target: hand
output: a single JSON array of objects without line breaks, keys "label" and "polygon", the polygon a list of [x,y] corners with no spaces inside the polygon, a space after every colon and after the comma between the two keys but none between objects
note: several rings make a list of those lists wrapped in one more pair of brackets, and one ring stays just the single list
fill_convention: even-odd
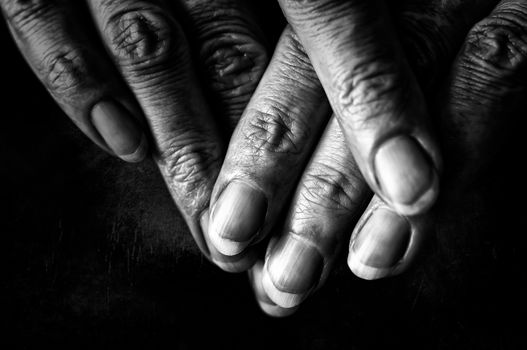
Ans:
[{"label": "hand", "polygon": [[309,1],[279,0],[285,15],[306,51],[320,80],[356,162],[370,188],[400,214],[413,215],[424,213],[434,202],[438,194],[441,163],[439,151],[430,131],[426,107],[420,90],[403,53],[383,0],[333,0]]},{"label": "hand", "polygon": [[[210,239],[214,247],[224,256],[235,256],[241,259],[242,253],[255,254],[245,248],[264,239],[273,227],[293,191],[327,121],[329,108],[321,85],[301,44],[289,28],[285,33],[275,52],[275,57],[231,141],[230,148],[212,196],[211,205],[215,210],[211,215]],[[425,45],[430,45],[415,31],[415,23],[425,28],[432,22],[432,30],[451,37],[448,42],[438,41],[437,57],[423,57],[435,60],[429,64],[440,63],[445,68],[461,42],[463,35],[480,15],[471,7],[464,16],[458,14],[459,10],[466,9],[469,5],[431,4],[427,7],[413,2],[406,2],[411,14],[419,16],[417,21],[410,15],[406,24],[408,29],[407,37],[420,49],[412,57],[421,57],[430,51]],[[310,194],[318,197],[321,191],[326,194],[333,190],[335,195],[341,199],[337,206],[346,207],[355,213],[369,193],[363,188],[362,175],[354,193],[349,193],[349,181],[342,178],[340,172],[349,173],[350,169],[361,168],[360,155],[357,162],[344,160],[335,165],[335,160],[325,155],[314,159],[322,162],[322,169],[333,168],[324,172],[310,173],[309,178],[317,184],[308,186]],[[437,154],[424,125],[430,123],[426,118],[415,124],[410,120],[414,114],[409,113],[407,118],[398,118],[397,123],[385,122],[392,117],[388,114],[375,118],[366,117],[371,125],[358,133],[374,131],[375,137],[367,137],[368,142],[392,133],[389,129],[398,128],[402,130],[416,128],[416,136],[433,154]],[[394,96],[373,104],[378,108],[390,110],[389,104],[410,105],[400,99],[401,93],[413,102],[415,96],[397,88]],[[428,199],[413,207],[418,211],[432,204],[437,191],[437,178],[433,175]],[[343,64],[337,71],[352,71],[346,64],[338,61],[349,52],[337,53],[327,50],[332,53],[325,61],[334,65]],[[358,89],[354,94],[360,99],[370,100],[373,89]],[[447,29],[443,29],[444,23],[436,23],[432,20],[437,12],[445,14],[440,21],[449,21]],[[327,137],[341,139],[347,134],[330,130]],[[393,66],[393,78],[402,79],[398,66]],[[475,1],[483,13],[486,9],[484,1]],[[411,144],[398,137],[398,145],[406,147]],[[419,162],[404,168],[419,168],[427,162]],[[323,146],[327,148],[336,147],[340,153],[343,145],[338,144]],[[349,75],[348,85],[357,79],[354,75]],[[405,66],[403,57],[399,54],[399,64]],[[378,46],[377,38],[371,37],[371,42]],[[326,76],[332,72],[322,71],[318,75]],[[352,157],[350,152],[337,159]],[[362,161],[363,174],[368,164]],[[311,199],[324,202],[325,197]],[[349,226],[356,214],[344,226]],[[394,209],[400,211],[402,207],[396,205]],[[324,153],[335,153],[332,148]],[[368,55],[364,60],[373,62]],[[416,65],[416,71],[421,72],[420,66]],[[333,105],[333,109],[338,111],[340,107]],[[393,164],[403,164],[401,159]],[[405,15],[403,5],[401,17]],[[418,90],[416,100],[420,99]],[[416,176],[422,179],[428,176]]]},{"label": "hand", "polygon": [[183,0],[177,3],[177,10],[163,1],[90,0],[85,2],[0,0],[0,6],[20,50],[48,91],[77,126],[100,147],[126,161],[138,162],[147,155],[148,145],[161,170],[169,189],[200,247],[206,252],[199,221],[201,214],[208,206],[211,191],[223,158],[225,137],[236,123],[267,64],[265,40],[247,2],[240,0],[197,1]]},{"label": "hand", "polygon": [[[355,222],[368,192],[356,169],[348,150],[342,146],[344,138],[332,119],[297,188],[284,227],[277,236],[277,250],[272,243],[267,251],[267,266],[263,272],[264,282],[262,286],[262,263],[258,263],[252,272],[253,280],[261,306],[271,313],[283,315],[293,310],[275,306],[295,307],[324,282],[336,257],[336,253]],[[295,178],[303,165],[297,165],[294,155],[274,152],[263,147],[250,147],[251,141],[242,138],[247,135],[265,135],[258,140],[273,140],[271,146],[292,145],[297,154],[309,153],[309,143],[302,138],[306,133],[295,133],[297,120],[303,118],[316,128],[316,113],[303,110],[304,106],[320,105],[314,95],[303,92],[306,87],[314,91],[309,65],[294,39],[287,39],[287,32],[278,46],[290,50],[286,55],[277,52],[235,134],[218,182],[234,179],[262,191],[267,202],[264,217],[245,224],[244,219],[258,217],[256,211],[248,213],[258,196],[251,196],[248,201],[230,200],[244,214],[223,221],[235,227],[253,227],[253,232],[260,232],[251,243],[223,239],[218,233],[229,232],[221,224],[209,230],[213,242],[225,253],[242,255],[271,230],[290,192],[283,179]],[[420,65],[414,64],[416,72],[425,72],[429,75],[419,75],[421,82],[440,77],[454,55],[469,28],[481,17],[481,13],[474,12],[470,4],[465,3],[459,7],[435,3],[426,8],[411,9],[414,4],[410,3],[401,9],[402,36],[415,39],[406,41],[406,50]],[[369,255],[376,268],[360,262],[368,257],[363,247],[358,253],[351,249],[349,259],[352,270],[363,278],[379,278],[395,274],[404,270],[415,255],[432,217],[412,217],[405,220],[375,199],[365,213],[364,218],[374,215],[367,226],[377,227],[360,237],[374,243],[368,251],[386,253]],[[259,106],[258,96],[275,103],[266,118],[274,123],[263,124],[255,111],[249,112],[251,106]],[[468,147],[471,143],[459,138],[457,147],[448,150],[450,154]],[[292,77],[289,82],[299,80],[300,93],[296,96],[286,77]],[[267,78],[284,58],[289,58],[288,64],[276,69],[273,81]],[[442,41],[427,41],[425,32],[445,39]],[[467,39],[474,41],[481,29],[476,26]],[[451,193],[462,190],[462,185],[449,184]],[[423,9],[442,16],[423,16]],[[292,120],[283,121],[283,117],[292,115],[283,111],[294,112]],[[260,127],[260,134],[251,132],[251,125]],[[458,101],[450,99],[447,106],[454,107]],[[430,84],[423,84],[429,92],[435,92]],[[495,107],[489,103],[488,118],[493,116],[490,111]],[[448,174],[459,173],[459,169],[449,169]],[[474,162],[466,165],[466,169],[473,169]],[[257,157],[250,155],[255,149],[259,152]],[[278,73],[283,73],[282,80],[275,78]],[[262,171],[266,164],[270,164],[268,171]],[[465,68],[471,73],[476,67]],[[416,30],[420,25],[428,30]],[[448,18],[450,26],[443,25]],[[516,9],[518,4],[508,4]],[[487,8],[494,2],[486,2]],[[357,227],[363,227],[364,220]],[[485,7],[479,7],[484,13]],[[294,101],[288,104],[283,101]],[[391,222],[395,225],[384,225]]]},{"label": "hand", "polygon": [[[525,93],[527,89],[527,76],[523,67],[527,61],[527,56],[521,48],[527,41],[524,30],[527,25],[527,4],[521,1],[501,1],[488,17],[480,21],[470,30],[449,74],[443,82],[438,81],[443,87],[434,104],[438,112],[434,114],[440,127],[440,137],[445,157],[445,190],[438,207],[431,213],[421,216],[403,218],[396,215],[378,197],[374,197],[353,232],[349,246],[348,263],[351,270],[360,277],[370,279],[392,276],[408,267],[408,262],[417,251],[418,243],[432,228],[434,216],[440,219],[452,214],[460,197],[471,188],[475,178],[479,178],[492,164],[507,125],[515,125],[525,107]],[[323,284],[336,258],[334,251],[327,250],[327,241],[332,240],[337,247],[346,236],[334,230],[320,234],[305,235],[298,241],[298,227],[303,228],[304,232],[312,232],[316,222],[346,223],[336,215],[338,210],[329,211],[307,200],[308,189],[301,185],[297,190],[283,230],[276,243],[268,248],[265,263],[258,262],[249,274],[259,303],[264,311],[274,316],[284,316],[294,312],[297,306],[312,292]],[[291,248],[300,245],[294,241],[307,242],[312,251],[318,251],[318,256],[305,249],[295,256]],[[346,159],[345,152],[338,153],[338,147],[334,147],[331,156],[335,165]],[[341,184],[356,179],[357,173],[352,170],[342,174]],[[431,57],[436,57],[440,51],[433,50]],[[312,158],[321,152],[319,147]],[[318,270],[312,267],[319,261]]]}]

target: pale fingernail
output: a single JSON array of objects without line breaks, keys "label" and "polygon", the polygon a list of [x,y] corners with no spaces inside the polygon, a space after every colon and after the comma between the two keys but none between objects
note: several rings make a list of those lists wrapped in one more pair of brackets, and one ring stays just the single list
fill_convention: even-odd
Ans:
[{"label": "pale fingernail", "polygon": [[401,261],[407,249],[410,240],[411,230],[410,226],[407,220],[388,209],[382,208],[377,208],[370,216],[357,233],[351,244],[348,260],[348,264],[353,273],[364,279],[376,279],[389,276],[394,267]]},{"label": "pale fingernail", "polygon": [[263,263],[259,260],[249,271],[249,278],[252,285],[255,296],[258,304],[262,311],[268,315],[274,317],[285,317],[290,315],[294,313],[298,308],[283,308],[275,304],[267,295],[263,289],[262,281],[263,273]]},{"label": "pale fingernail", "polygon": [[434,202],[438,192],[438,178],[435,170],[426,156],[423,149],[413,138],[403,135],[399,135],[384,142],[379,148],[375,157],[375,168],[380,187],[383,193],[395,210],[404,215],[413,215],[424,211]]},{"label": "pale fingernail", "polygon": [[227,186],[214,206],[211,217],[209,228],[209,238],[218,251],[223,254],[231,256],[239,254],[249,245],[251,241],[257,234],[264,222],[267,210],[267,201],[262,192],[240,181],[234,180]]},{"label": "pale fingernail", "polygon": [[264,269],[263,283],[264,289],[271,300],[281,307],[288,308],[294,307],[298,305],[306,298],[308,294],[317,284],[321,276],[323,265],[323,259],[321,255],[314,246],[296,238],[290,236],[279,241],[271,254]]},{"label": "pale fingernail", "polygon": [[141,161],[146,157],[148,148],[146,136],[139,128],[133,117],[125,108],[115,101],[111,100],[103,100],[96,104],[91,110],[92,123],[111,150],[120,158],[128,162],[137,162]]}]

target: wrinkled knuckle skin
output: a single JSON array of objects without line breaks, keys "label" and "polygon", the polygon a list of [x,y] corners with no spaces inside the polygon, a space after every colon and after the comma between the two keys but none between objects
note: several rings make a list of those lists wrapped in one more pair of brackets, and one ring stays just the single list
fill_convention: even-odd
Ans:
[{"label": "wrinkled knuckle skin", "polygon": [[398,89],[400,80],[398,67],[392,63],[374,60],[374,62],[362,62],[356,65],[352,72],[341,71],[336,74],[335,89],[340,92],[339,97],[339,102],[345,106],[356,106],[369,104],[380,100],[393,93]]},{"label": "wrinkled knuckle skin", "polygon": [[16,39],[22,42],[21,47],[39,77],[48,90],[58,101],[63,102],[73,103],[83,88],[93,84],[96,77],[97,69],[95,69],[92,54],[85,49],[82,43],[72,41],[64,30],[65,23],[61,22],[61,18],[57,15],[59,11],[63,10],[56,1],[18,0],[4,0],[2,4],[6,17],[13,27]]},{"label": "wrinkled knuckle skin", "polygon": [[[343,2],[339,1],[325,0],[279,0],[283,7],[303,13],[312,13],[312,16],[318,16],[320,11],[321,12],[332,10],[339,7]],[[349,3],[354,3],[354,1],[350,0]]]},{"label": "wrinkled knuckle skin", "polygon": [[456,97],[453,102],[453,107],[457,110],[464,110],[472,105],[473,96],[477,95],[483,106],[491,103],[495,105],[508,94],[519,86],[526,75],[527,41],[527,4],[511,6],[498,8],[491,16],[477,24],[469,33],[460,55],[453,86]]},{"label": "wrinkled knuckle skin", "polygon": [[66,96],[81,88],[89,83],[90,77],[87,71],[88,64],[85,52],[78,48],[68,48],[65,46],[61,46],[56,51],[52,51],[45,56],[42,62],[40,69],[42,74],[44,83],[50,92],[55,95]]},{"label": "wrinkled knuckle skin", "polygon": [[343,68],[336,72],[332,88],[336,93],[334,104],[338,108],[341,115],[345,116],[345,120],[351,130],[359,130],[368,129],[384,116],[398,114],[406,106],[394,105],[395,101],[399,103],[406,100],[404,94],[408,89],[409,82],[404,77],[404,67],[397,63],[388,61],[384,58],[380,57],[372,62],[359,62],[351,72]]},{"label": "wrinkled knuckle skin", "polygon": [[524,65],[527,52],[527,3],[512,3],[507,6],[501,7],[492,15],[478,24],[472,29],[467,37],[465,50],[466,64],[477,74],[482,70],[491,75],[495,72],[499,72],[503,73],[516,71]]},{"label": "wrinkled knuckle skin", "polygon": [[111,51],[120,65],[127,70],[140,71],[157,66],[163,66],[167,64],[173,56],[177,54],[183,40],[183,34],[177,23],[164,12],[158,8],[152,6],[143,8],[122,10],[117,12],[110,17],[104,31],[108,38]]},{"label": "wrinkled knuckle skin", "polygon": [[221,7],[221,1],[213,5],[207,2],[196,5],[192,8],[191,16],[194,23],[194,31],[199,43],[199,56],[211,89],[218,97],[220,107],[226,115],[239,117],[248,102],[262,75],[269,59],[263,40],[259,35],[259,31],[241,10],[228,1]]},{"label": "wrinkled knuckle skin", "polygon": [[170,187],[179,200],[178,204],[185,213],[191,217],[198,216],[208,203],[208,199],[212,189],[213,181],[217,175],[220,158],[220,150],[214,143],[205,141],[199,136],[185,137],[170,141],[163,146],[163,150],[159,158],[159,163]]},{"label": "wrinkled knuckle skin", "polygon": [[282,75],[289,78],[287,79],[293,84],[293,88],[297,89],[302,88],[306,91],[312,91],[316,94],[324,94],[321,84],[308,56],[304,48],[296,34],[292,31],[291,27],[288,26],[284,31],[279,45],[283,45],[284,49],[276,53],[274,59],[279,63],[278,66]]},{"label": "wrinkled knuckle skin", "polygon": [[301,153],[304,146],[307,142],[311,133],[309,126],[302,121],[291,117],[287,109],[281,106],[276,106],[275,102],[269,101],[268,107],[266,111],[253,109],[249,110],[251,120],[245,131],[245,139],[258,154],[265,153],[279,153],[296,155]]},{"label": "wrinkled knuckle skin", "polygon": [[204,67],[207,72],[210,83],[211,89],[218,94],[227,115],[240,115],[252,95],[258,84],[266,66],[268,59],[265,48],[251,37],[243,34],[231,34],[225,33],[219,37],[205,41],[201,53]]},{"label": "wrinkled knuckle skin", "polygon": [[43,23],[50,13],[50,9],[52,8],[56,1],[36,0],[1,0],[0,3],[5,16],[8,22],[14,27],[17,32],[27,35],[34,29],[37,23]]},{"label": "wrinkled knuckle skin", "polygon": [[[365,186],[361,186],[363,180],[357,177],[358,169],[352,171],[340,170],[339,165],[334,166],[324,163],[318,164],[314,163],[312,169],[305,173],[301,182],[301,195],[303,199],[304,207],[309,206],[312,211],[321,208],[328,210],[334,213],[348,214],[352,214],[354,210],[360,203],[365,194]],[[304,208],[306,212],[311,211]]]}]

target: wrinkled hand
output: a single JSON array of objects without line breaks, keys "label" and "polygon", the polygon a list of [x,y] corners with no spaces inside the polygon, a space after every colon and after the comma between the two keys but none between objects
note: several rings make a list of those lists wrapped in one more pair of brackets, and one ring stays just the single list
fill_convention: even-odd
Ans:
[{"label": "wrinkled hand", "polygon": [[0,0],[1,8],[19,48],[33,70],[53,97],[75,124],[100,147],[126,161],[135,162],[142,160],[148,154],[148,143],[174,199],[202,250],[206,252],[199,221],[202,213],[209,206],[210,194],[224,155],[226,135],[232,130],[258,82],[267,64],[267,55],[263,37],[251,9],[252,2],[241,0],[186,0],[169,2],[158,0],[90,0],[84,1]]},{"label": "wrinkled hand", "polygon": [[[403,217],[394,212],[413,214],[428,209],[437,193],[437,171],[441,169],[437,148],[431,139],[423,100],[404,59],[408,60],[429,100],[433,100],[442,77],[468,30],[497,1],[431,2],[408,1],[393,7],[406,58],[396,44],[371,46],[362,51],[354,31],[332,41],[313,24],[285,0],[282,4],[300,39],[289,28],[284,32],[271,64],[232,139],[212,200],[212,223],[208,223],[211,192],[223,158],[224,136],[236,123],[266,66],[267,58],[259,28],[242,1],[183,1],[177,10],[161,1],[88,1],[96,28],[86,18],[87,11],[66,1],[57,2],[1,0],[2,9],[26,59],[63,109],[86,134],[102,147],[128,161],[139,161],[146,153],[146,140],[151,133],[150,146],[173,196],[200,247],[224,270],[244,271],[254,264],[265,245],[256,244],[274,233],[264,261],[258,261],[250,274],[261,307],[272,315],[287,315],[326,279],[337,256],[371,196],[368,184],[388,202],[390,206],[374,197],[355,230],[349,256],[350,268],[362,278],[380,278],[401,272],[409,265],[432,221],[430,216]],[[464,188],[460,174],[472,174],[479,164],[478,147],[488,146],[486,128],[506,106],[503,101],[524,86],[512,78],[524,59],[512,38],[506,45],[507,50],[493,53],[490,43],[500,43],[524,24],[521,1],[509,1],[497,8],[488,25],[481,24],[472,30],[440,103],[444,123],[442,138],[447,159],[447,181],[458,176],[458,181],[446,182],[446,199]],[[320,18],[334,18],[328,30],[341,29],[338,20],[353,15],[347,5],[335,16],[331,6],[315,8]],[[384,43],[394,35],[377,22],[363,34],[377,44]],[[432,179],[429,191],[407,202],[408,188],[418,188],[416,180]],[[406,152],[384,152],[384,161],[372,160],[389,147],[379,145],[398,132],[412,136],[396,136],[394,144]],[[424,157],[411,157],[415,139],[426,150]],[[501,68],[503,52],[516,54],[505,69]],[[356,19],[361,23],[373,13],[368,4]],[[375,171],[400,176],[394,179],[375,180]],[[412,166],[395,172],[381,170],[406,163]],[[359,55],[348,63],[350,53],[340,47],[352,47]],[[329,119],[330,106],[325,97],[324,88],[337,115]],[[202,236],[202,226],[211,226],[210,235]],[[419,173],[431,164],[430,178]],[[459,166],[448,168],[455,158],[460,160]],[[216,204],[225,197],[225,208]],[[360,62],[379,62],[368,67]],[[502,24],[510,16],[510,26]],[[210,110],[222,112],[212,117]],[[466,87],[473,81],[476,89]],[[144,116],[148,129],[141,123]]]},{"label": "wrinkled hand", "polygon": [[[289,28],[284,33],[271,62],[233,137],[212,198],[212,212],[208,230],[211,242],[223,254],[241,257],[261,248],[257,244],[272,232],[274,237],[267,249],[265,261],[259,261],[251,271],[251,279],[260,305],[267,313],[278,316],[289,314],[311,293],[324,283],[336,259],[339,249],[350,236],[358,217],[362,214],[351,238],[348,263],[355,274],[362,278],[373,279],[394,275],[405,270],[416,255],[424,238],[430,231],[434,213],[417,216],[402,216],[378,197],[373,198],[363,214],[363,210],[371,195],[346,143],[346,138],[334,117],[330,119],[322,136],[318,132],[327,121],[327,105],[323,97],[323,87],[313,79],[315,71],[296,36]],[[393,9],[407,57],[435,112],[427,123],[441,124],[441,138],[447,163],[444,199],[440,211],[449,210],[448,202],[461,193],[484,161],[491,161],[487,154],[480,151],[490,149],[498,136],[500,113],[516,111],[521,100],[517,95],[525,89],[524,80],[517,78],[522,69],[524,54],[518,47],[526,43],[521,31],[525,24],[526,5],[519,1],[503,1],[487,19],[481,20],[498,1],[476,1],[463,2],[407,2]],[[464,39],[465,43],[446,81],[444,76]]]}]

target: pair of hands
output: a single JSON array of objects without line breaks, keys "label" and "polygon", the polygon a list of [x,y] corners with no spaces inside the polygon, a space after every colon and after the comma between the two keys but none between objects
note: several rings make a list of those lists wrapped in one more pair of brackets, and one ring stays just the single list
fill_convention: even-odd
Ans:
[{"label": "pair of hands", "polygon": [[[323,284],[341,248],[352,232],[348,263],[353,272],[363,278],[379,278],[402,272],[412,260],[432,222],[431,213],[424,214],[435,199],[441,165],[438,148],[430,136],[430,124],[437,124],[447,164],[443,189],[447,206],[480,168],[498,133],[502,114],[513,111],[524,90],[525,34],[527,6],[523,1],[450,1],[405,1],[386,9],[379,1],[279,1],[291,26],[285,29],[267,69],[266,39],[250,1],[128,1],[89,0],[86,8],[67,2],[1,0],[2,8],[23,55],[60,105],[78,126],[101,147],[125,160],[138,161],[146,156],[149,144],[173,196],[201,249],[219,266],[232,272],[251,268],[250,277],[261,308],[276,316],[290,314],[309,294]],[[411,66],[430,104],[437,112],[429,118]],[[465,38],[465,43],[445,80],[443,76]],[[237,125],[225,154],[225,145],[233,126]],[[390,14],[395,20],[393,29],[386,20]],[[330,116],[326,95],[336,116]],[[371,199],[370,187],[380,196]],[[394,27],[403,43],[397,44]]]}]

